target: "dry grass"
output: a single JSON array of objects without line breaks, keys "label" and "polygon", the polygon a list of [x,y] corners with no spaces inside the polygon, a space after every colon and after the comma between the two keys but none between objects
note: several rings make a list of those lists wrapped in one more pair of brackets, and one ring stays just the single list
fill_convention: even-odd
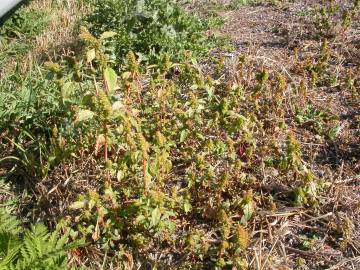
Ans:
[{"label": "dry grass", "polygon": [[60,54],[67,54],[76,47],[77,39],[77,28],[76,26],[80,18],[89,11],[89,7],[82,1],[73,0],[61,1],[56,1],[41,0],[37,1],[31,1],[27,6],[22,7],[27,14],[36,11],[41,11],[46,14],[48,23],[46,27],[40,35],[33,36],[25,40],[16,40],[13,42],[20,42],[28,44],[30,48],[20,59],[17,57],[8,57],[1,67],[1,73],[3,76],[12,72],[17,64],[21,66],[21,71],[24,73],[35,64],[40,64],[42,61],[55,58]]}]

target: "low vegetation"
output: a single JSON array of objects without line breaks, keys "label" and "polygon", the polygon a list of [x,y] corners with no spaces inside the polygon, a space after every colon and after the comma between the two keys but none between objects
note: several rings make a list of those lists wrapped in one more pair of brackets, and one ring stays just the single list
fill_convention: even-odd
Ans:
[{"label": "low vegetation", "polygon": [[[331,1],[308,7],[309,15],[304,22],[308,31],[301,38],[312,42],[308,47],[294,46],[287,63],[271,69],[251,51],[229,50],[231,40],[214,34],[221,25],[223,10],[263,7],[288,13],[292,4],[285,1],[234,1],[223,3],[221,10],[211,12],[199,3],[189,4],[162,0],[144,1],[104,0],[100,1],[77,1],[73,11],[86,10],[83,18],[72,21],[72,30],[68,30],[69,43],[55,44],[49,49],[54,55],[39,54],[29,67],[4,70],[0,82],[0,269],[300,269],[340,269],[344,265],[353,270],[359,258],[359,197],[358,186],[360,69],[354,48],[359,45],[353,37],[359,30],[359,4],[357,0],[341,2]],[[18,47],[24,40],[33,40],[47,29],[48,20],[38,20],[38,27],[33,27],[33,15],[25,6],[1,28],[1,56],[11,66],[14,59],[24,59],[25,55]],[[321,97],[332,95],[336,91],[342,99],[335,108],[321,102]],[[347,49],[340,48],[338,39],[343,41]],[[47,14],[37,10],[45,19]],[[346,117],[338,111],[347,111]]]}]

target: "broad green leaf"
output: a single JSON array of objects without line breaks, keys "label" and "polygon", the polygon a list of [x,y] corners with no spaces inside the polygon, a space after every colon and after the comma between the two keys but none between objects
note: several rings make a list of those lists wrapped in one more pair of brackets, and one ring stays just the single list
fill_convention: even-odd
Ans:
[{"label": "broad green leaf", "polygon": [[253,202],[249,201],[251,202],[249,202],[243,206],[243,212],[244,212],[240,222],[241,222],[241,224],[245,225],[251,218],[253,214],[254,210]]},{"label": "broad green leaf", "polygon": [[116,89],[117,85],[117,75],[115,71],[111,68],[106,68],[104,71],[104,76],[105,82],[110,93],[114,91]]},{"label": "broad green leaf", "polygon": [[329,129],[327,133],[327,137],[332,140],[334,139],[340,134],[341,128],[339,125],[338,127],[332,128]]},{"label": "broad green leaf", "polygon": [[71,99],[69,98],[73,95],[74,91],[74,83],[72,82],[66,82],[62,87],[62,93],[61,91],[62,97],[65,100]]},{"label": "broad green leaf", "polygon": [[183,208],[184,206],[184,210],[186,213],[190,212],[192,207],[189,201],[187,199],[184,203]]},{"label": "broad green leaf", "polygon": [[78,201],[74,202],[74,203],[70,205],[70,209],[74,209],[75,210],[84,208],[86,204],[84,201]]},{"label": "broad green leaf", "polygon": [[81,110],[77,113],[75,122],[82,122],[87,121],[93,118],[94,114],[95,113],[89,110]]},{"label": "broad green leaf", "polygon": [[159,209],[160,208],[155,208],[152,212],[151,218],[150,227],[154,227],[158,225],[160,221],[161,217],[161,213]]},{"label": "broad green leaf", "polygon": [[107,39],[115,36],[116,34],[117,36],[117,33],[112,31],[107,31],[109,32],[104,32],[100,37],[100,39]]},{"label": "broad green leaf", "polygon": [[186,130],[182,130],[180,134],[180,141],[181,143],[185,141],[188,135],[188,131]]}]

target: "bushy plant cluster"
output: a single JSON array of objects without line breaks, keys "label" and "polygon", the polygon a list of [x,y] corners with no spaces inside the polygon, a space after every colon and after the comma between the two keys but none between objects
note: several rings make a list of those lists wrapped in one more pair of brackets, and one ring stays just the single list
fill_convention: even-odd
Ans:
[{"label": "bushy plant cluster", "polygon": [[209,26],[209,21],[188,13],[174,0],[169,1],[165,0],[104,0],[94,3],[94,11],[86,20],[90,28],[91,33],[99,38],[103,32],[112,31],[117,33],[112,42],[110,48],[113,52],[112,56],[116,64],[122,64],[124,58],[130,50],[141,56],[141,60],[147,63],[155,63],[166,53],[170,55],[174,59],[179,60],[183,51],[189,50],[197,54],[201,54],[205,52],[214,45],[215,41],[205,35],[204,31],[208,30]]},{"label": "bushy plant cluster", "polygon": [[[270,209],[277,208],[270,195],[261,198],[253,188],[262,176],[261,169],[275,171],[283,181],[291,181],[292,190],[284,197],[288,204],[308,206],[317,204],[317,194],[320,188],[316,178],[303,162],[299,143],[285,121],[288,112],[283,108],[284,94],[289,87],[283,74],[271,74],[265,69],[259,70],[255,78],[248,81],[246,57],[240,55],[235,76],[222,80],[220,75],[204,74],[194,57],[185,53],[183,62],[173,63],[166,54],[157,65],[149,67],[146,73],[141,72],[139,60],[131,50],[127,55],[123,73],[118,74],[112,69],[102,45],[116,33],[104,32],[99,40],[83,27],[81,36],[87,47],[83,65],[76,70],[80,79],[74,83],[74,71],[66,62],[57,70],[59,85],[65,94],[70,85],[79,91],[77,95],[68,94],[68,102],[73,103],[74,125],[81,130],[83,146],[93,152],[103,170],[99,188],[82,195],[71,206],[73,218],[66,218],[60,223],[80,237],[88,238],[103,252],[109,255],[112,262],[128,268],[134,260],[148,262],[154,267],[167,267],[179,263],[176,258],[186,256],[182,266],[219,268],[230,267],[246,269],[245,253],[251,239],[246,226],[255,213],[257,205]],[[162,252],[162,259],[153,260],[151,256],[157,256],[158,252]],[[71,142],[65,142],[60,147],[65,151]],[[53,137],[53,141],[62,136],[60,132]],[[272,134],[263,141],[264,134]]]}]

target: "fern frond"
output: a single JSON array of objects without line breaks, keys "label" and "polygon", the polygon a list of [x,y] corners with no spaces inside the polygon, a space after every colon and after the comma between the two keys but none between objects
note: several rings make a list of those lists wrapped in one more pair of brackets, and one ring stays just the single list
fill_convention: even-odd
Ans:
[{"label": "fern frond", "polygon": [[6,265],[9,265],[17,259],[19,250],[21,246],[21,243],[17,237],[7,232],[1,232],[0,235],[0,270],[5,269]]},{"label": "fern frond", "polygon": [[0,224],[0,270],[58,270],[67,269],[67,252],[84,244],[81,242],[76,242],[68,243],[68,235],[66,234],[60,237],[58,232],[49,233],[45,225],[41,224],[32,225],[30,229],[25,231],[21,238],[20,235],[21,228],[18,221],[4,210],[0,210],[0,215],[1,219]]},{"label": "fern frond", "polygon": [[18,221],[15,217],[11,215],[4,209],[0,209],[0,232],[7,232],[15,235],[19,233],[21,229]]}]

